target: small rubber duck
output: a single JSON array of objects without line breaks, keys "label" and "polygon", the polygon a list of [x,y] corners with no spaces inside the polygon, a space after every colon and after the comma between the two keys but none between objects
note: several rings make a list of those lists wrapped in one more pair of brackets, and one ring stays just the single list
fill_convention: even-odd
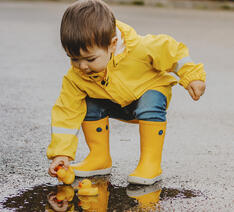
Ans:
[{"label": "small rubber duck", "polygon": [[[90,210],[97,207],[95,207],[98,203],[98,197],[97,195],[95,196],[79,196],[80,203],[79,201],[78,206],[79,206],[84,210]],[[92,211],[94,211],[93,209]]]},{"label": "small rubber duck", "polygon": [[82,180],[80,183],[79,181],[78,190],[78,195],[87,196],[93,196],[98,195],[98,188],[93,186],[91,181],[89,179],[86,179]]},{"label": "small rubber duck", "polygon": [[67,170],[61,166],[58,166],[57,169],[57,176],[59,181],[61,181],[66,184],[72,184],[74,182],[75,178],[75,174],[73,169],[71,169],[73,168],[69,166]]},{"label": "small rubber duck", "polygon": [[60,201],[58,202],[66,200],[68,201],[72,201],[73,198],[75,193],[73,187],[69,186],[59,186],[58,189],[56,196],[57,201]]}]

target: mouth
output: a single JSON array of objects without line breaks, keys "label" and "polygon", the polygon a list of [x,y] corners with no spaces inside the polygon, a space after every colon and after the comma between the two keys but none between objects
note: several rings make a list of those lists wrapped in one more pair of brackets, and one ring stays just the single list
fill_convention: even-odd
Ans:
[{"label": "mouth", "polygon": [[82,70],[83,72],[84,73],[88,75],[93,75],[91,74],[97,73],[91,70]]},{"label": "mouth", "polygon": [[87,75],[91,75],[97,72],[91,71],[90,72],[86,72]]}]

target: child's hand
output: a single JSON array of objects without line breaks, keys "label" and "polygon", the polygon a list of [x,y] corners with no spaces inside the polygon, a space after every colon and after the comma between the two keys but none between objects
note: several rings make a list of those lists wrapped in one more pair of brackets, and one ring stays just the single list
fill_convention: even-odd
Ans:
[{"label": "child's hand", "polygon": [[55,177],[57,176],[57,172],[58,166],[62,166],[66,169],[68,169],[69,165],[69,157],[67,156],[58,156],[56,157],[55,157],[50,165],[48,172],[50,176]]},{"label": "child's hand", "polygon": [[196,101],[200,99],[200,95],[201,97],[204,93],[206,88],[206,86],[204,82],[200,80],[195,80],[197,81],[193,81],[188,85],[187,89],[190,95],[193,99],[194,100]]}]

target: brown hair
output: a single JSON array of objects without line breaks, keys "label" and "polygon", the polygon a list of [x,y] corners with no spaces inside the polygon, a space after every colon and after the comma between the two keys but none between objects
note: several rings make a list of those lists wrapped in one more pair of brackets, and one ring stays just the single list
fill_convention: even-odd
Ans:
[{"label": "brown hair", "polygon": [[61,24],[60,33],[61,42],[64,49],[73,56],[80,56],[80,49],[87,52],[89,47],[97,46],[106,49],[111,43],[111,39],[115,36],[116,30],[116,21],[114,16],[107,4],[100,0],[79,0],[69,7],[68,7],[63,16]]}]

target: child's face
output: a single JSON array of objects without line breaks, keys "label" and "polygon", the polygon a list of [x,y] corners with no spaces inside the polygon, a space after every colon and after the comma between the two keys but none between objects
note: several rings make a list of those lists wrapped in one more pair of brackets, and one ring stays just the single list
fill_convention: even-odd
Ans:
[{"label": "child's face", "polygon": [[[95,46],[91,48],[88,48],[88,52],[84,51],[81,48],[80,52],[81,56],[79,57],[74,57],[76,58],[71,57],[71,62],[74,67],[79,69],[85,73],[86,74],[91,74],[101,72],[106,69],[108,63],[111,57],[111,54],[115,52],[117,39],[116,37],[114,40],[112,38],[112,42],[108,49],[98,48],[100,47]],[[70,58],[69,54],[68,55]]]}]

